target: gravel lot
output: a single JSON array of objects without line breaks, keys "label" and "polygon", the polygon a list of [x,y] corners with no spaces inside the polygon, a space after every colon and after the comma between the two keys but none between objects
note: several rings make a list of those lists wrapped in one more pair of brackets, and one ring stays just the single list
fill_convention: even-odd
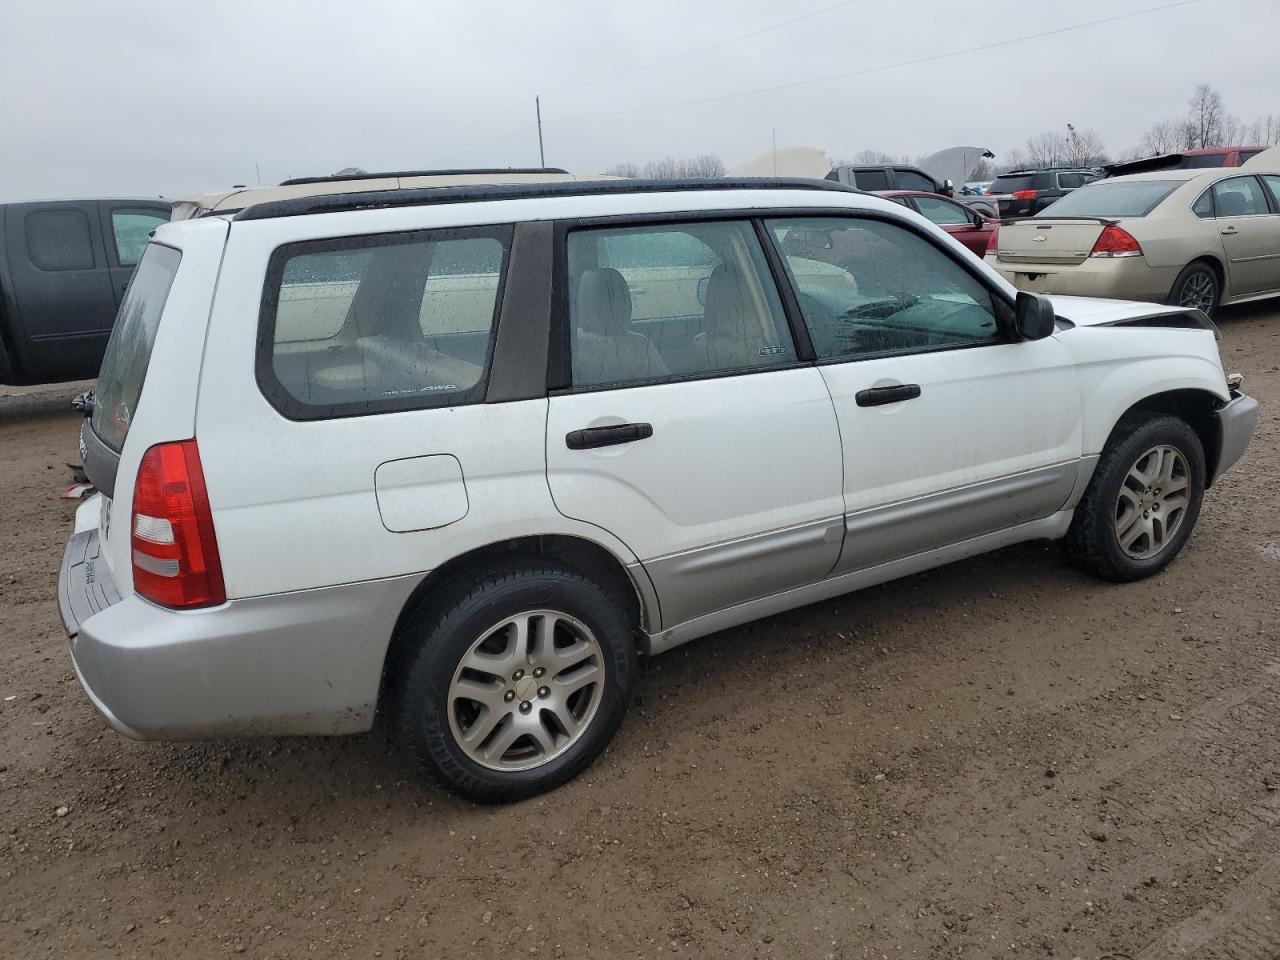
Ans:
[{"label": "gravel lot", "polygon": [[1156,579],[1128,587],[1095,583],[1061,564],[1054,545],[1028,544],[720,634],[649,663],[621,737],[588,775],[549,796],[506,808],[471,807],[422,782],[376,734],[358,738],[166,744],[128,742],[103,727],[73,678],[54,598],[54,583],[73,508],[56,496],[67,483],[79,420],[64,409],[71,387],[0,394],[0,492],[0,956],[6,957],[663,957],[1040,957],[1127,960],[1280,958],[1280,383],[1280,312],[1273,307],[1232,310],[1222,321],[1224,358],[1265,406],[1247,458],[1209,494],[1198,531],[1181,559]]}]

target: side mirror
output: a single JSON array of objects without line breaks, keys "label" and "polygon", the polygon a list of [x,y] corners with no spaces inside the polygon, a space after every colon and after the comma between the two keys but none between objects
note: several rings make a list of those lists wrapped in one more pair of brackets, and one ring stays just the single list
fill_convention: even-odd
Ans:
[{"label": "side mirror", "polygon": [[945,179],[943,182],[943,188],[942,192],[945,196],[952,197],[955,195],[954,182],[950,179]]},{"label": "side mirror", "polygon": [[974,225],[977,228],[982,228],[985,224],[986,221],[983,215],[979,212],[971,210],[970,215]]},{"label": "side mirror", "polygon": [[1014,326],[1017,337],[1022,340],[1040,340],[1052,334],[1055,328],[1055,311],[1050,300],[1039,295],[1026,292],[1019,292],[1016,297]]}]

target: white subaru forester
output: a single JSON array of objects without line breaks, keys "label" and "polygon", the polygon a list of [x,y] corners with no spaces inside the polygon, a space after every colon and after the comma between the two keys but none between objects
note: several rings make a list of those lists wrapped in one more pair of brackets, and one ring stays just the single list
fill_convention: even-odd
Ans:
[{"label": "white subaru forester", "polygon": [[628,705],[638,657],[747,621],[1022,540],[1063,537],[1070,557],[1096,575],[1121,582],[1151,575],[1171,561],[1191,536],[1205,490],[1248,446],[1258,406],[1223,375],[1212,324],[1198,310],[1021,294],[927,220],[894,203],[821,181],[722,180],[475,186],[290,199],[160,227],[146,251],[119,314],[81,442],[87,471],[102,493],[80,508],[61,571],[59,597],[76,671],[89,697],[116,730],[141,739],[367,731],[381,710],[419,761],[456,791],[481,801],[522,798],[565,782],[609,744]]}]

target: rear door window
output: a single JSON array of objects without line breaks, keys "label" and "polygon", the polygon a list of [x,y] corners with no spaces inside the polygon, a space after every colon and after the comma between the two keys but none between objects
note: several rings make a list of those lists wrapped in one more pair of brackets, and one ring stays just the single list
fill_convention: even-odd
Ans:
[{"label": "rear door window", "polygon": [[151,243],[142,256],[127,293],[121,305],[108,343],[99,375],[91,424],[98,437],[117,453],[121,451],[140,399],[156,335],[167,298],[182,256],[176,249]]},{"label": "rear door window", "polygon": [[1268,214],[1270,210],[1261,186],[1253,176],[1240,176],[1220,181],[1213,186],[1215,204],[1219,218]]},{"label": "rear door window", "polygon": [[29,258],[34,265],[43,271],[58,271],[92,269],[94,265],[93,245],[89,219],[83,209],[38,210],[28,213],[25,219],[25,232]]},{"label": "rear door window", "polygon": [[669,225],[576,230],[568,236],[569,302],[569,343],[573,386],[592,387],[769,368],[795,362],[795,351],[780,300],[758,240],[750,222],[709,222]]},{"label": "rear door window", "polygon": [[314,419],[470,403],[482,400],[511,234],[510,227],[443,230],[301,242],[280,247],[271,257],[261,319],[257,371],[260,388],[278,410],[293,419]]},{"label": "rear door window", "polygon": [[872,170],[860,170],[853,173],[854,185],[860,189],[870,191],[878,191],[891,189],[886,171],[879,169]]}]

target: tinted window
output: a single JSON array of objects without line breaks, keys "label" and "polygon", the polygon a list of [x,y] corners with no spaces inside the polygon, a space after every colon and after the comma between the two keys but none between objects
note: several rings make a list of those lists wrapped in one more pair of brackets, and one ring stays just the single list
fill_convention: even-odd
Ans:
[{"label": "tinted window", "polygon": [[1199,169],[1218,168],[1224,166],[1227,158],[1225,154],[1210,154],[1206,155],[1200,155],[1184,156],[1178,166],[1182,169]]},{"label": "tinted window", "polygon": [[1076,216],[1101,217],[1142,217],[1149,213],[1185,181],[1139,181],[1105,180],[1087,185],[1064,196],[1037,215],[1041,217]]},{"label": "tinted window", "polygon": [[27,214],[25,221],[25,234],[29,255],[33,264],[42,270],[53,271],[94,268],[94,259],[89,221],[83,209],[68,208],[64,209],[35,211]]},{"label": "tinted window", "polygon": [[481,228],[307,242],[282,247],[272,256],[262,320],[264,351],[259,357],[259,381],[274,404],[289,416],[311,418],[473,402],[482,396],[510,230]]},{"label": "tinted window", "polygon": [[883,170],[877,169],[873,170],[861,170],[853,173],[853,185],[860,189],[869,191],[886,190],[890,189],[887,173]]},{"label": "tinted window", "polygon": [[1263,175],[1262,178],[1269,190],[1275,203],[1280,207],[1280,176],[1272,175]]},{"label": "tinted window", "polygon": [[900,169],[895,170],[899,188],[929,192],[933,192],[937,189],[935,183],[928,177],[916,171]]},{"label": "tinted window", "polygon": [[780,303],[755,234],[748,223],[729,222],[582,230],[571,233],[568,240],[570,353],[574,386],[593,386],[747,370],[795,362],[795,351]]},{"label": "tinted window", "polygon": [[1206,189],[1198,198],[1192,208],[1193,213],[1199,218],[1203,219],[1214,218],[1214,213],[1213,198],[1211,189]]},{"label": "tinted window", "polygon": [[998,176],[991,184],[987,192],[991,194],[1010,194],[1015,192],[1034,188],[1034,174],[1010,174]]},{"label": "tinted window", "polygon": [[1241,165],[1248,160],[1264,151],[1261,150],[1241,150],[1238,155],[1239,157],[1239,162]]},{"label": "tinted window", "polygon": [[118,208],[111,211],[111,218],[113,237],[118,263],[123,266],[133,266],[138,262],[149,241],[152,231],[168,220],[167,216],[152,210],[134,210]]},{"label": "tinted window", "polygon": [[1251,176],[1242,176],[1221,181],[1213,186],[1214,197],[1218,218],[1270,213],[1269,208],[1261,187],[1257,180]]},{"label": "tinted window", "polygon": [[143,255],[122,302],[106,350],[98,378],[92,424],[94,431],[108,446],[119,452],[122,448],[140,398],[154,342],[167,297],[180,261],[180,253],[172,248],[150,244]]},{"label": "tinted window", "polygon": [[972,223],[972,218],[962,206],[939,197],[917,197],[913,199],[919,212],[936,224],[943,225],[967,225]]},{"label": "tinted window", "polygon": [[930,242],[903,227],[875,220],[817,218],[769,221],[769,227],[782,252],[818,357],[854,359],[890,354],[988,344],[1001,340],[991,294],[980,282]]},{"label": "tinted window", "polygon": [[1080,173],[1069,172],[1058,174],[1058,184],[1061,189],[1074,189],[1083,186],[1086,181],[1085,176]]}]

